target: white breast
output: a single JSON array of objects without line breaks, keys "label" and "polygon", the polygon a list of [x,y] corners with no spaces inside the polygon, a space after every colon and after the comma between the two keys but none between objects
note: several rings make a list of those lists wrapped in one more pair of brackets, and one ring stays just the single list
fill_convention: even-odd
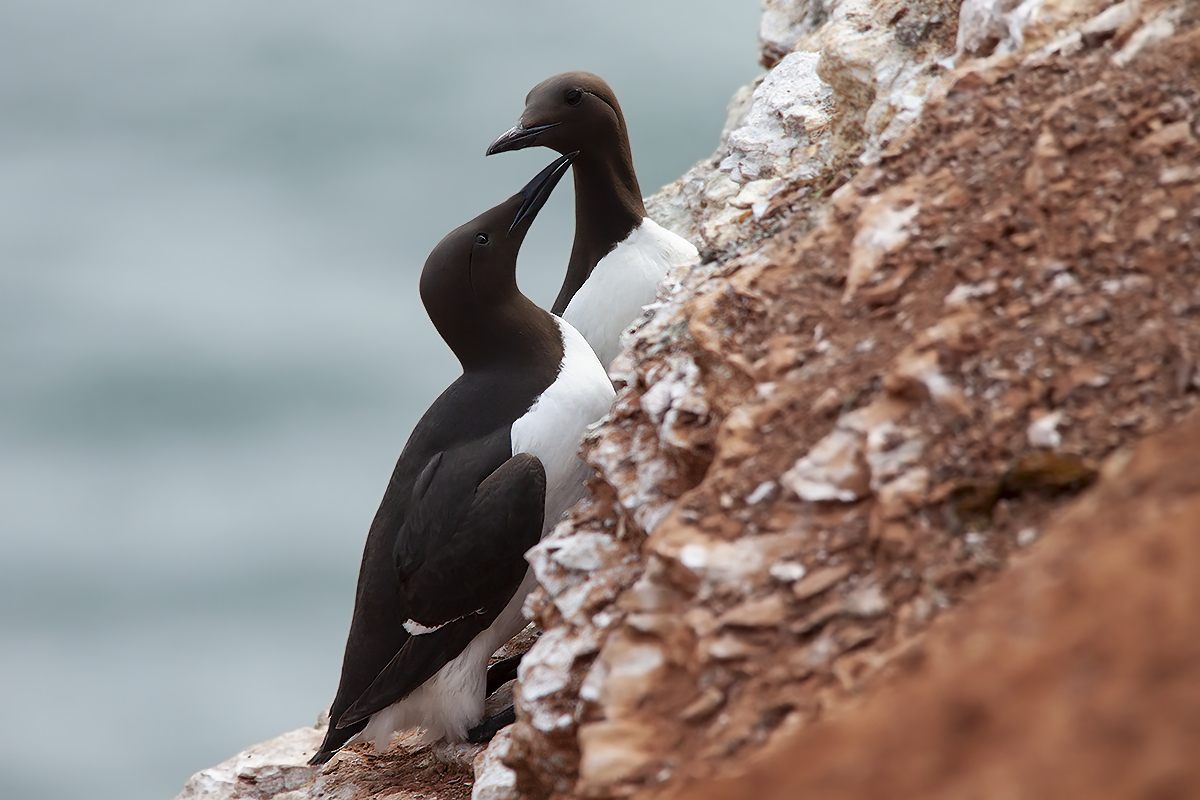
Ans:
[{"label": "white breast", "polygon": [[592,347],[602,364],[607,368],[619,351],[620,333],[639,317],[644,306],[654,301],[657,286],[671,269],[695,263],[698,259],[698,250],[689,242],[664,228],[646,217],[628,236],[600,261],[564,311],[563,318],[578,330]]},{"label": "white breast", "polygon": [[586,426],[600,419],[608,410],[614,398],[614,390],[604,368],[582,335],[563,319],[555,318],[563,337],[564,357],[558,376],[524,415],[512,424],[511,437],[513,454],[529,453],[538,457],[546,470],[547,486],[544,533],[554,526],[562,514],[584,495],[583,483],[590,469],[577,455]]}]

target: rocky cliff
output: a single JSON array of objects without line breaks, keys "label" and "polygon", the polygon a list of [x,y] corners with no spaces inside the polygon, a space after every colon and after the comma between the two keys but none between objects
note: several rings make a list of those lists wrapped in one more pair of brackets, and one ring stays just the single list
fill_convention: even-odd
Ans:
[{"label": "rocky cliff", "polygon": [[738,797],[794,784],[813,796],[1190,796],[1200,785],[1187,754],[1200,751],[1195,544],[1200,331],[1200,3],[1159,0],[969,0],[965,3],[888,0],[765,1],[761,36],[766,77],[734,98],[719,151],[650,201],[651,214],[699,244],[704,263],[671,280],[613,368],[621,387],[612,412],[584,444],[597,475],[588,499],[529,555],[542,585],[526,606],[545,632],[527,654],[515,692],[520,718],[484,752],[401,746],[384,757],[352,750],[320,771],[301,766],[320,730],[296,732],[195,776],[181,797]]}]

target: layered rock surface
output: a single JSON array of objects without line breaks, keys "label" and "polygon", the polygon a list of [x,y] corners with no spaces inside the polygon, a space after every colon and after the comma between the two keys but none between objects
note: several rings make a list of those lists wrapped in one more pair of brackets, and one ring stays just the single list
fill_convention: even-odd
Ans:
[{"label": "layered rock surface", "polygon": [[[597,474],[591,496],[529,555],[542,585],[526,607],[546,631],[526,657],[517,690],[518,722],[475,761],[476,798],[678,796],[711,777],[747,769],[763,752],[819,746],[829,716],[846,722],[829,735],[846,765],[859,740],[918,757],[872,707],[917,709],[889,691],[907,681],[936,696],[938,676],[981,667],[980,646],[1004,652],[1006,632],[1025,618],[986,611],[1021,589],[1020,572],[1089,559],[1111,539],[1051,521],[1072,494],[1103,510],[1135,501],[1124,483],[1153,486],[1154,458],[1119,479],[1113,458],[1142,437],[1175,426],[1197,404],[1200,343],[1200,14],[1195,3],[1048,0],[1038,8],[994,2],[965,8],[960,26],[955,3],[844,0],[840,3],[765,3],[763,60],[775,69],[736,102],[719,152],[648,203],[653,215],[702,244],[704,264],[672,280],[613,368],[621,387],[611,414],[584,445]],[[233,783],[193,781],[185,797],[463,796],[471,777],[461,766],[473,753],[436,754],[410,747],[383,758],[353,750],[324,769],[271,782],[280,763],[233,761]],[[1036,607],[1048,630],[1101,630],[1097,604],[1050,601]],[[1138,646],[1118,670],[1096,672],[1097,693],[1131,698],[1129,676],[1159,652]],[[1141,574],[1130,564],[1131,592],[1171,605],[1178,570]],[[846,768],[807,772],[815,796],[871,795],[846,778]],[[972,695],[990,721],[990,704],[1025,685],[998,657],[988,694]],[[779,777],[810,758],[789,750],[763,774]],[[968,628],[952,628],[961,601],[978,596]],[[1163,615],[1161,636],[1182,636],[1185,614]],[[1181,649],[1171,667],[1195,678],[1200,665]],[[974,643],[935,630],[976,630]],[[927,773],[959,763],[951,749]],[[1180,497],[1200,489],[1183,479],[1172,484]],[[981,737],[1000,759],[1006,739]],[[1026,717],[1045,707],[1032,701],[1015,706]],[[1118,722],[1121,703],[1095,707]],[[1093,695],[1081,692],[1075,712],[1084,715]],[[413,784],[415,772],[433,769],[434,780]],[[1163,476],[1184,467],[1163,455]],[[954,708],[950,691],[929,707]],[[932,732],[923,752],[947,745]],[[986,752],[968,761],[987,774]],[[1089,490],[1106,458],[1108,477]],[[1081,572],[1078,586],[1099,585]]]},{"label": "layered rock surface", "polygon": [[[801,729],[846,703],[920,638],[928,623],[1003,569],[1012,553],[1038,539],[1059,498],[1089,486],[1099,463],[1119,447],[1177,422],[1196,402],[1196,354],[1200,341],[1197,234],[1196,39],[1185,31],[1122,64],[1138,31],[1173,11],[1159,7],[1089,43],[1076,38],[1038,53],[967,67],[947,80],[919,126],[841,188],[816,212],[801,191],[765,225],[775,234],[739,243],[737,257],[712,261],[691,275],[633,341],[614,413],[585,447],[605,484],[575,518],[533,555],[545,588],[530,605],[549,632],[531,653],[525,674],[538,677],[534,693],[519,689],[522,710],[510,759],[528,796],[653,794],[728,769],[791,729]],[[599,565],[574,571],[553,559],[553,550],[595,542]]]},{"label": "layered rock surface", "polygon": [[1049,521],[1044,540],[962,610],[931,627],[928,639],[893,662],[894,676],[835,719],[807,729],[738,780],[686,787],[679,795],[698,800],[785,800],[834,797],[941,798],[1075,798],[1192,797],[1200,783],[1200,684],[1196,675],[1200,656],[1200,415],[1194,413],[1182,424],[1111,457],[1098,488]]}]

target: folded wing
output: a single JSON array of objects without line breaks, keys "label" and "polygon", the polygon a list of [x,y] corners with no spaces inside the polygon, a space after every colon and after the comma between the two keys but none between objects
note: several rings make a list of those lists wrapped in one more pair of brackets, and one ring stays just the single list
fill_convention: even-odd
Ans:
[{"label": "folded wing", "polygon": [[471,472],[452,451],[432,457],[415,483],[413,502],[396,543],[396,569],[409,618],[404,624],[411,636],[354,704],[335,723],[340,729],[357,724],[402,699],[458,656],[474,637],[488,628],[515,594],[528,568],[523,554],[539,540],[543,524],[546,483],[545,469],[537,458],[528,454],[514,455],[480,482],[472,493],[463,493],[462,476]]}]

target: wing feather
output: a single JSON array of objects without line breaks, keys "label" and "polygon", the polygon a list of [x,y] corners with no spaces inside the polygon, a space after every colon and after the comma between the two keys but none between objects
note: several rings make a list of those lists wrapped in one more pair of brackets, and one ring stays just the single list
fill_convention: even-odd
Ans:
[{"label": "wing feather", "polygon": [[340,728],[352,726],[405,697],[461,653],[474,637],[491,625],[515,593],[528,568],[523,554],[539,540],[543,524],[546,478],[541,461],[529,454],[514,455],[480,482],[467,503],[460,502],[457,515],[446,511],[455,484],[461,486],[461,474],[453,471],[455,460],[447,455],[436,464],[405,525],[452,520],[432,537],[430,528],[422,528],[421,538],[435,546],[401,548],[397,542],[397,570],[402,572],[401,592],[409,609],[409,619],[432,632],[411,636],[353,705],[335,723]]}]

